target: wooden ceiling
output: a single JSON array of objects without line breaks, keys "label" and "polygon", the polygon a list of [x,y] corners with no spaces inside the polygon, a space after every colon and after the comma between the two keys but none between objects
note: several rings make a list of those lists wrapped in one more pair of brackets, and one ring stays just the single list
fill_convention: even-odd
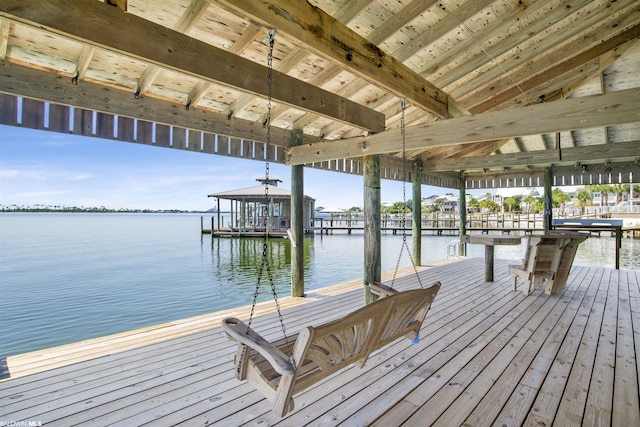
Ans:
[{"label": "wooden ceiling", "polygon": [[[640,181],[640,1],[612,0],[535,1],[531,0],[308,0],[106,0],[68,0],[64,1],[4,0],[0,4],[0,93],[0,123],[104,137],[223,155],[306,165],[348,173],[361,173],[362,155],[382,154],[385,178],[402,179],[402,146],[408,161],[421,160],[424,184],[455,186],[464,170],[469,187],[534,186],[544,167],[552,166],[557,185]],[[268,29],[276,29],[273,62],[270,145],[266,147]],[[293,129],[302,129],[305,143],[291,148]],[[399,131],[404,117],[406,138]]]}]

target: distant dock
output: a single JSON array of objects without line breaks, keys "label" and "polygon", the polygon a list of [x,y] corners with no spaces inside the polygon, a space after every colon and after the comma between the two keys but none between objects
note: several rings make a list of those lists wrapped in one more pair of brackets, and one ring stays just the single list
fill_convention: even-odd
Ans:
[{"label": "distant dock", "polygon": [[[469,217],[465,231],[485,234],[494,233],[509,234],[516,231],[525,234],[540,233],[544,232],[542,215],[534,214],[477,214]],[[340,215],[334,215],[329,218],[318,217],[312,218],[312,226],[305,228],[305,234],[320,234],[328,235],[338,233],[364,232],[364,218],[360,216]],[[421,223],[421,230],[423,235],[447,235],[454,236],[459,235],[459,220],[455,214],[423,216]],[[214,237],[264,237],[264,230],[248,229],[243,230],[236,227],[214,227],[214,217],[211,218],[211,228],[204,228],[204,217],[201,217],[201,234],[211,234]],[[404,219],[393,216],[389,216],[381,218],[381,232],[396,234],[412,233],[412,221],[411,217]],[[622,235],[633,238],[640,237],[640,225],[622,226]],[[288,237],[286,229],[270,230],[270,236],[284,238]],[[600,236],[603,229],[592,233]]]}]

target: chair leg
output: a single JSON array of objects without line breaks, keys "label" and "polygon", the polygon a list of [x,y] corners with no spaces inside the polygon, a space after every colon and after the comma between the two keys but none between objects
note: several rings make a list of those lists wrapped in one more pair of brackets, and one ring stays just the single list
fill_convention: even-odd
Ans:
[{"label": "chair leg", "polygon": [[535,279],[532,274],[533,273],[528,272],[527,278],[525,280],[523,291],[524,295],[529,296],[532,290],[533,283]]}]

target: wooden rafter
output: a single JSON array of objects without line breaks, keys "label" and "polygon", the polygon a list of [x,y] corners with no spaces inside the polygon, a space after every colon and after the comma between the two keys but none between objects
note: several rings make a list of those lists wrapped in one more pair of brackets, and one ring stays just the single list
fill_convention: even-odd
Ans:
[{"label": "wooden rafter", "polygon": [[10,20],[0,18],[0,60],[4,60],[7,51],[9,34],[10,30]]},{"label": "wooden rafter", "polygon": [[[597,127],[601,126],[636,122],[640,120],[640,87],[601,95],[576,98],[481,114],[474,116],[437,121],[431,124],[406,128],[406,149],[425,149],[429,147],[453,145],[472,142],[486,141],[528,135]],[[398,152],[402,150],[402,144],[397,132],[386,131],[372,136],[339,141],[329,141],[290,148],[287,161],[291,164],[300,164],[338,158],[348,158],[376,154]]]}]

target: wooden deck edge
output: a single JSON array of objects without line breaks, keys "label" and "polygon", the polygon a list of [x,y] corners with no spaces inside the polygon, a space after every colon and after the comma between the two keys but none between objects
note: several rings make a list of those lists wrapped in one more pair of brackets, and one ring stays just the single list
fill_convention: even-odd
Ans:
[{"label": "wooden deck edge", "polygon": [[[245,317],[249,315],[251,306],[247,305],[205,314],[109,335],[16,355],[3,359],[3,367],[0,371],[0,382],[104,356],[160,342],[174,338],[219,327],[222,319],[230,316]],[[362,286],[363,279],[359,278],[316,289],[310,290],[303,299],[290,296],[279,298],[281,309],[285,309],[340,295],[354,290]],[[419,271],[440,265],[444,265],[461,260],[459,257],[452,259],[445,259],[415,268]],[[256,305],[260,314],[267,314],[275,310],[270,300]],[[406,267],[398,270],[397,278],[415,273],[413,267]],[[382,272],[382,281],[388,281],[393,277],[394,271]]]}]

